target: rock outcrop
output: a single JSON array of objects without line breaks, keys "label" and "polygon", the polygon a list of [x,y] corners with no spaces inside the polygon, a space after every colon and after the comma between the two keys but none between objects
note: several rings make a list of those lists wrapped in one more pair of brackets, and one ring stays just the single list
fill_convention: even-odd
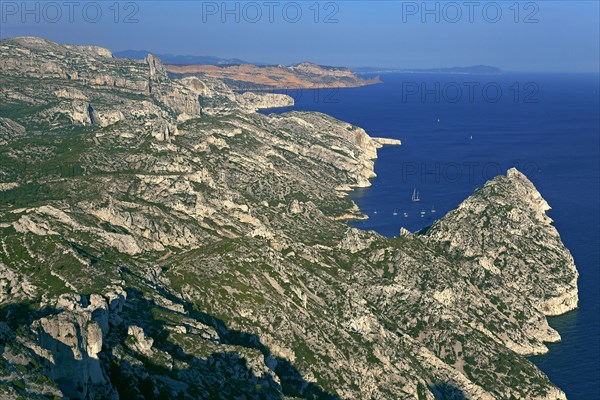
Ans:
[{"label": "rock outcrop", "polygon": [[[559,315],[576,308],[578,303],[577,279],[578,275],[572,256],[562,243],[558,231],[551,225],[552,221],[546,214],[550,207],[533,185],[522,173],[513,168],[509,170],[506,177],[499,177],[489,182],[475,194],[430,229],[430,238],[448,244],[450,251],[472,258],[484,269],[490,273],[499,276],[503,284],[514,284],[521,288],[523,295],[531,299],[539,310],[546,315]],[[520,198],[518,202],[511,202],[510,197]]]},{"label": "rock outcrop", "polygon": [[[150,54],[142,61],[114,58],[109,50],[92,46],[64,46],[40,38],[21,37],[0,41],[0,50],[3,56],[0,62],[0,69],[3,79],[12,82],[16,79],[36,79],[44,81],[45,86],[7,84],[0,87],[0,94],[18,109],[17,105],[40,106],[39,112],[24,121],[28,128],[35,130],[60,130],[62,117],[77,125],[106,127],[123,122],[127,124],[136,122],[138,118],[145,116],[147,131],[158,140],[168,141],[176,134],[177,124],[204,115],[215,115],[236,112],[253,112],[259,108],[279,107],[293,105],[293,99],[286,95],[255,93],[235,93],[222,82],[210,79],[205,82],[195,79],[177,81],[169,79],[165,68],[159,59]],[[0,122],[0,138],[22,134],[26,128],[3,116]]]},{"label": "rock outcrop", "polygon": [[39,331],[39,343],[41,347],[49,352],[47,359],[49,361],[48,376],[58,384],[64,394],[71,398],[118,398],[99,360],[99,354],[103,347],[103,339],[108,329],[108,306],[106,301],[102,296],[92,295],[89,300],[75,295],[61,295],[55,306],[59,313],[53,316],[41,318],[32,325],[32,329]]},{"label": "rock outcrop", "polygon": [[265,109],[281,107],[289,107],[294,105],[294,100],[290,96],[282,94],[264,93],[245,92],[237,96],[236,95],[236,100],[253,111],[257,111],[259,109]]}]

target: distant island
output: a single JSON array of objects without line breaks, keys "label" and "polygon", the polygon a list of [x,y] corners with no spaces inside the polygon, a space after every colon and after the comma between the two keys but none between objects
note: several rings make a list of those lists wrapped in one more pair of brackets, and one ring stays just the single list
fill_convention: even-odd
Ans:
[{"label": "distant island", "polygon": [[452,74],[463,74],[492,75],[502,74],[503,72],[500,68],[492,66],[482,65],[475,65],[477,66],[454,67],[423,69],[390,68],[366,67],[354,69],[360,73],[378,74],[393,73],[429,73]]},{"label": "distant island", "polygon": [[348,68],[340,67],[321,66],[308,62],[288,66],[281,65],[273,66],[260,66],[249,64],[222,66],[208,65],[166,65],[167,71],[175,78],[191,76],[216,78],[223,80],[232,87],[240,89],[295,89],[318,88],[342,88],[357,87],[380,83],[379,77],[366,79],[360,77]]}]

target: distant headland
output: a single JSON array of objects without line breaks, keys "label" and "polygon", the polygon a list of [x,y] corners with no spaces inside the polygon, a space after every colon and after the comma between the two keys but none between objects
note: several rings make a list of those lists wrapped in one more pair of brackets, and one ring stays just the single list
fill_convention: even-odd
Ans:
[{"label": "distant headland", "polygon": [[452,67],[421,69],[395,68],[365,67],[354,69],[359,73],[379,74],[392,73],[428,73],[451,74],[458,74],[489,75],[498,75],[503,73],[504,71],[497,67],[484,65],[474,65],[476,66]]},{"label": "distant headland", "polygon": [[167,71],[175,77],[197,76],[221,79],[234,88],[243,89],[297,89],[320,88],[342,88],[357,87],[380,83],[379,76],[367,79],[359,77],[356,73],[345,67],[334,67],[317,65],[309,62],[304,62],[289,66],[280,65],[272,66],[260,66],[249,64],[222,66],[210,65],[166,65]]}]

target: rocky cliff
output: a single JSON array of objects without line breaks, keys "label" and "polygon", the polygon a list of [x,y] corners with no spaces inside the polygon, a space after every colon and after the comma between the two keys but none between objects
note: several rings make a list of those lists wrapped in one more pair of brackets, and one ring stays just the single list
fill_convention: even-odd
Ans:
[{"label": "rocky cliff", "polygon": [[[522,290],[523,296],[530,298],[537,308],[546,315],[559,315],[576,308],[578,303],[577,288],[578,273],[571,255],[565,248],[556,229],[551,225],[552,221],[546,214],[550,207],[533,185],[524,175],[515,169],[510,169],[505,177],[499,177],[489,182],[474,195],[430,229],[430,237],[447,245],[449,251],[472,258],[483,268],[491,274],[498,275],[505,284],[515,284]],[[517,196],[522,199],[517,205],[506,201],[506,197]]]},{"label": "rocky cliff", "polygon": [[115,59],[102,49],[67,47],[32,37],[0,41],[0,100],[0,253],[0,397],[11,399],[74,398],[88,399],[231,398],[268,399],[562,399],[565,395],[523,355],[546,352],[544,342],[560,340],[545,318],[571,309],[577,305],[577,274],[571,257],[545,213],[549,207],[532,184],[516,169],[492,180],[423,234],[405,232],[393,239],[348,227],[340,219],[362,216],[347,194],[349,188],[370,185],[378,148],[392,141],[371,138],[363,129],[318,113],[257,114],[253,109],[290,100],[239,94],[217,79],[192,77],[173,82],[154,56],[142,62]]}]

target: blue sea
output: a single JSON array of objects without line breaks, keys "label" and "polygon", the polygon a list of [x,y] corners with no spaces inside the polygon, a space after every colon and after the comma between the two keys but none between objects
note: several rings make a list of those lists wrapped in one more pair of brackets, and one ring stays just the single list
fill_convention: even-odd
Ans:
[{"label": "blue sea", "polygon": [[[294,97],[297,103],[293,108],[271,110],[267,112],[283,112],[291,109],[323,112],[362,127],[372,136],[401,139],[402,146],[381,148],[375,167],[377,175],[371,187],[354,191],[352,197],[370,219],[355,223],[358,228],[373,230],[390,237],[398,235],[401,226],[415,232],[426,227],[455,207],[486,181],[512,167],[517,167],[530,178],[553,209],[549,212],[565,244],[572,253],[579,271],[580,308],[563,316],[550,318],[550,324],[562,335],[562,342],[549,345],[550,351],[547,355],[530,358],[573,400],[600,400],[600,92],[598,74],[505,73],[497,76],[417,74],[384,74],[382,84],[352,89],[319,89],[281,91]],[[415,190],[419,191],[420,203],[413,203],[410,198]]]}]

